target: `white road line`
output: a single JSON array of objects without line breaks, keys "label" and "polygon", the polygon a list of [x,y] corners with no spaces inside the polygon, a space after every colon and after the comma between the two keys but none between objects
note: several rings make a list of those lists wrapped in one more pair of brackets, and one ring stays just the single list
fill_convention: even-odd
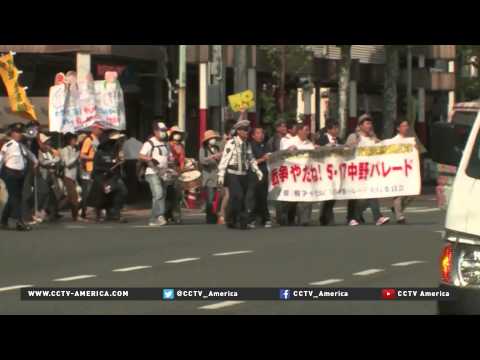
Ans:
[{"label": "white road line", "polygon": [[112,270],[114,272],[128,272],[141,270],[148,269],[152,268],[152,266],[146,265],[144,266],[137,266],[125,268],[121,268]]},{"label": "white road line", "polygon": [[14,285],[16,286],[12,286],[0,288],[0,292],[3,292],[16,290],[24,288],[30,288],[34,286],[32,285]]},{"label": "white road line", "polygon": [[182,259],[179,259],[167,261],[164,263],[171,264],[177,264],[182,263],[196,261],[201,259],[199,258],[186,258]]},{"label": "white road line", "polygon": [[309,285],[314,286],[321,286],[333,284],[342,282],[345,280],[341,279],[331,279],[323,281],[322,281],[310,283]]},{"label": "white road line", "polygon": [[210,305],[203,306],[198,309],[205,310],[215,310],[227,307],[229,307],[237,305],[244,303],[244,301],[224,301],[226,302],[222,302]]},{"label": "white road line", "polygon": [[252,253],[254,252],[250,250],[245,250],[247,251],[238,251],[232,252],[218,253],[212,255],[214,256],[229,256],[245,254]]},{"label": "white road line", "polygon": [[80,276],[75,276],[63,278],[54,279],[53,281],[56,282],[66,282],[85,279],[92,278],[96,277],[96,275],[78,275]]},{"label": "white road line", "polygon": [[404,267],[413,265],[426,263],[426,261],[406,261],[408,262],[403,262],[392,264],[392,266],[397,267]]},{"label": "white road line", "polygon": [[66,229],[84,229],[87,227],[85,226],[65,226]]},{"label": "white road line", "polygon": [[382,272],[386,271],[382,269],[370,269],[368,270],[367,270],[359,272],[352,274],[355,276],[367,276]]}]

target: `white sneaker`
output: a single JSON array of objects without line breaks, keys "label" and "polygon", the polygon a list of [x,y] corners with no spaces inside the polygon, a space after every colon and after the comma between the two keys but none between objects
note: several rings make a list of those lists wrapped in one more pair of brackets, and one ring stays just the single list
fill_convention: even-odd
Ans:
[{"label": "white sneaker", "polygon": [[351,226],[359,226],[360,224],[359,222],[353,219],[349,222],[350,223],[347,225]]},{"label": "white sneaker", "polygon": [[256,223],[254,222],[247,224],[247,228],[250,229],[255,229],[256,227]]},{"label": "white sneaker", "polygon": [[390,220],[390,218],[388,217],[381,217],[381,219],[380,217],[376,223],[376,226],[381,226],[388,223]]},{"label": "white sneaker", "polygon": [[167,222],[165,218],[163,217],[165,216],[159,216],[157,219],[157,223],[159,226],[163,226],[167,225]]},{"label": "white sneaker", "polygon": [[267,228],[272,228],[273,226],[271,221],[266,221],[264,227]]}]

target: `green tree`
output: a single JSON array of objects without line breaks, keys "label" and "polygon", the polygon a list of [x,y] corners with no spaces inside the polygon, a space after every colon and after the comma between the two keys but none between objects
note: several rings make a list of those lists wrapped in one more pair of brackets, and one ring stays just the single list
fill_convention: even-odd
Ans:
[{"label": "green tree", "polygon": [[383,136],[387,138],[392,136],[394,131],[394,123],[396,120],[398,113],[397,105],[398,103],[398,90],[399,68],[399,58],[402,45],[385,45],[385,70],[383,96]]},{"label": "green tree", "polygon": [[272,69],[272,75],[278,90],[278,108],[280,114],[284,114],[293,111],[289,99],[289,93],[287,90],[287,83],[291,80],[295,81],[299,76],[310,75],[314,56],[312,51],[310,51],[307,45],[259,45],[260,50],[265,52],[269,64]]},{"label": "green tree", "polygon": [[479,71],[480,69],[480,45],[457,45],[456,72],[456,84],[457,100],[460,102],[476,100],[480,98],[480,77],[472,77],[464,71],[467,67],[472,66]]}]

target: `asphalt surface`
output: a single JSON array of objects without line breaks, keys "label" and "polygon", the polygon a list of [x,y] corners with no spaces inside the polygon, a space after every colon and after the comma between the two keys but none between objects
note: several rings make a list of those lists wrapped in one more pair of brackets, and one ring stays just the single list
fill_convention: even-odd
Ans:
[{"label": "asphalt surface", "polygon": [[[186,217],[186,224],[155,229],[147,227],[139,212],[129,214],[131,221],[127,224],[74,224],[66,221],[51,225],[39,225],[32,233],[0,232],[0,314],[178,314],[182,315],[271,314],[436,314],[436,305],[433,301],[391,302],[385,301],[355,302],[351,301],[315,302],[252,301],[238,302],[205,301],[183,302],[137,301],[21,301],[19,286],[116,288],[167,287],[277,287],[281,288],[308,287],[376,287],[438,287],[438,261],[442,244],[441,235],[443,228],[444,214],[436,208],[431,195],[414,202],[407,213],[409,224],[405,226],[393,224],[382,227],[370,225],[352,228],[343,225],[345,214],[345,203],[338,203],[336,213],[337,226],[319,227],[316,212],[311,227],[260,229],[247,231],[229,230],[222,226],[205,225],[201,214],[189,213]],[[369,213],[366,221],[371,222]]]}]

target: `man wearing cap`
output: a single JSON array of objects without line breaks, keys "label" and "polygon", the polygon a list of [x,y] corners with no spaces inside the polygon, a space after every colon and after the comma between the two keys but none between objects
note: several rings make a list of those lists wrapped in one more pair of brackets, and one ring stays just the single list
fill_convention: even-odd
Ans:
[{"label": "man wearing cap", "polygon": [[9,218],[13,218],[17,221],[16,228],[19,231],[28,231],[32,228],[25,224],[22,217],[22,196],[25,174],[28,167],[28,161],[33,162],[34,167],[38,166],[38,162],[34,154],[25,147],[22,143],[24,128],[22,124],[18,123],[9,127],[9,132],[11,140],[4,144],[0,150],[0,167],[1,177],[4,181],[8,192],[8,200],[1,217],[1,227],[7,230]]},{"label": "man wearing cap", "polygon": [[164,226],[168,223],[165,218],[166,185],[162,179],[163,174],[168,168],[169,160],[172,156],[168,140],[168,130],[165,124],[161,122],[155,123],[153,131],[154,135],[148,141],[143,144],[139,154],[139,160],[145,163],[147,167],[145,171],[145,179],[149,185],[152,197],[152,208],[149,226],[156,227]]},{"label": "man wearing cap", "polygon": [[222,156],[221,147],[221,136],[215,131],[209,130],[205,132],[203,139],[202,145],[199,151],[199,160],[202,170],[202,179],[204,190],[206,194],[206,220],[207,224],[216,224],[218,220],[217,214],[220,209],[220,199],[218,187],[218,165]]},{"label": "man wearing cap", "polygon": [[[380,204],[378,199],[368,199],[366,200],[350,201],[348,206],[349,210],[349,217],[348,221],[350,226],[358,226],[362,220],[364,211],[368,206],[371,209],[376,225],[381,226],[389,222],[390,218],[382,215],[380,211]],[[349,136],[346,141],[346,145],[352,148],[373,146],[380,142],[374,132],[372,115],[364,114],[359,119],[357,131]]]},{"label": "man wearing cap", "polygon": [[251,123],[247,120],[239,120],[234,127],[235,134],[233,138],[226,143],[222,156],[219,167],[218,181],[220,185],[226,184],[229,189],[229,201],[227,211],[227,226],[233,229],[238,222],[241,229],[246,229],[248,220],[246,197],[248,186],[248,178],[247,174],[250,169],[255,173],[260,181],[263,179],[263,174],[259,168],[252,152],[251,145],[247,142]]},{"label": "man wearing cap", "polygon": [[[167,221],[171,221],[175,224],[181,224],[182,220],[181,208],[181,204],[183,197],[183,187],[177,178],[173,183],[174,184],[169,185],[167,191],[167,209],[166,213]],[[177,126],[173,126],[170,130],[170,146],[174,161],[173,167],[178,174],[182,173],[185,168],[185,148],[183,144],[185,132]]]},{"label": "man wearing cap", "polygon": [[100,143],[100,139],[103,133],[103,127],[97,124],[96,124],[91,127],[91,132],[83,141],[80,152],[80,156],[81,164],[80,169],[82,194],[81,215],[81,219],[87,219],[87,201],[93,183],[92,174],[94,166],[94,160],[96,151]]}]

